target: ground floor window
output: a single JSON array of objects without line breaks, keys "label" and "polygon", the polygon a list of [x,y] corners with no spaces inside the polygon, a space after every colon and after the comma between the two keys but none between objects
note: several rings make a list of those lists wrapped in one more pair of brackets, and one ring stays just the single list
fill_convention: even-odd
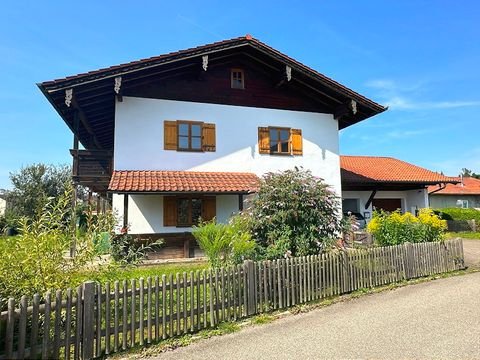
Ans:
[{"label": "ground floor window", "polygon": [[461,208],[468,208],[468,200],[464,200],[460,199],[458,200],[457,201],[457,206]]},{"label": "ground floor window", "polygon": [[177,226],[191,226],[198,223],[201,217],[202,213],[202,198],[177,198]]},{"label": "ground floor window", "polygon": [[190,227],[199,223],[200,219],[204,221],[211,221],[216,215],[216,198],[213,196],[164,196],[164,209],[163,207],[164,215],[164,226]]}]

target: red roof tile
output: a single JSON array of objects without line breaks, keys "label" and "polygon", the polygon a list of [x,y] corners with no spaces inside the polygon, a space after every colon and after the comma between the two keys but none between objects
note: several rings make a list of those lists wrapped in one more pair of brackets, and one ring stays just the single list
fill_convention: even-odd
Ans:
[{"label": "red roof tile", "polygon": [[247,193],[257,190],[258,178],[255,174],[249,173],[219,172],[174,171],[114,171],[109,186],[109,191],[118,192],[195,192],[218,193]]},{"label": "red roof tile", "polygon": [[386,157],[362,156],[341,156],[341,175],[343,183],[372,183],[376,182],[399,183],[410,183],[433,184],[453,182],[457,182],[457,178],[448,177],[443,175],[394,158]]},{"label": "red roof tile", "polygon": [[[465,177],[461,183],[455,184],[447,184],[445,188],[436,192],[440,188],[437,186],[429,186],[428,189],[429,193],[435,192],[433,193],[440,195],[480,195],[480,179],[473,178],[469,177]],[[458,179],[459,181],[462,179]]]}]

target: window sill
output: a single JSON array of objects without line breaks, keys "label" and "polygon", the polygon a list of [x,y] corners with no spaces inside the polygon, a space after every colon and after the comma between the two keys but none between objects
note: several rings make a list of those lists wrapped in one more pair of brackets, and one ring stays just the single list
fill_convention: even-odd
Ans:
[{"label": "window sill", "polygon": [[180,152],[191,152],[200,153],[205,151],[201,149],[196,150],[198,149],[178,149],[177,147],[177,151]]},{"label": "window sill", "polygon": [[289,153],[282,153],[274,152],[270,152],[269,155],[278,156],[293,156],[293,154]]}]

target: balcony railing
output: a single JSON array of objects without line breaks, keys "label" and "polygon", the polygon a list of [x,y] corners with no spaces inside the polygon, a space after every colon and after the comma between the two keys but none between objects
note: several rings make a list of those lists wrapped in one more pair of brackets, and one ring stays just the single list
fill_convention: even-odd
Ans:
[{"label": "balcony railing", "polygon": [[72,179],[78,184],[90,187],[93,191],[106,191],[112,174],[113,166],[113,156],[112,151],[106,150],[72,150],[69,150],[73,157],[73,164]]}]

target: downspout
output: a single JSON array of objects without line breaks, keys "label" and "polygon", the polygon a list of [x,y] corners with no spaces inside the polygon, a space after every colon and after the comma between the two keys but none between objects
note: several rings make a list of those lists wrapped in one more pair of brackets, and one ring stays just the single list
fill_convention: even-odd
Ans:
[{"label": "downspout", "polygon": [[446,183],[441,183],[439,188],[429,193],[428,194],[428,205],[430,208],[430,195],[431,195],[442,190],[446,188]]}]

